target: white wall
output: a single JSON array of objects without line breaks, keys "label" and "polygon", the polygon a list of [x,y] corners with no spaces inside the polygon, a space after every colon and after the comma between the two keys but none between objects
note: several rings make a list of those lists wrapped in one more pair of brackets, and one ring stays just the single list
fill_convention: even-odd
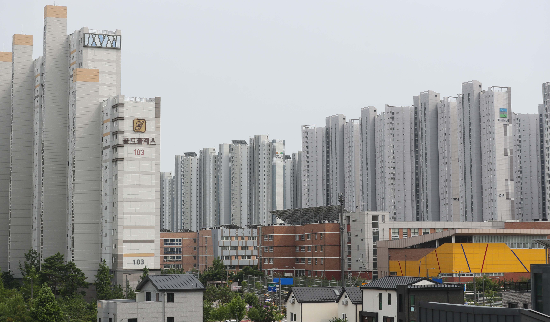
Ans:
[{"label": "white wall", "polygon": [[[378,312],[379,322],[384,316],[389,317],[394,317],[394,320],[397,320],[397,294],[395,290],[387,290],[367,289],[363,290],[363,311],[370,312]],[[382,310],[379,309],[379,293],[382,293]],[[388,294],[391,294],[391,305],[388,305]]]},{"label": "white wall", "polygon": [[[359,316],[362,309],[362,305],[360,304],[357,305],[353,304],[345,292],[344,294],[340,299],[339,303],[338,304],[338,317],[342,319],[342,314],[346,314],[347,321],[350,322],[357,322],[361,321]],[[343,302],[344,300],[348,300],[348,304],[344,306]]]}]

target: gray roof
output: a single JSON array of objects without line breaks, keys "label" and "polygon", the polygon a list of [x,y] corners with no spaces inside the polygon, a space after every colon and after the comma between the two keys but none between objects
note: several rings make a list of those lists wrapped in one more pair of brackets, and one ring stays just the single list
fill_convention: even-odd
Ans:
[{"label": "gray roof", "polygon": [[185,291],[200,290],[204,290],[204,286],[194,275],[190,274],[170,274],[168,275],[151,275],[147,276],[144,280],[140,282],[136,289],[139,291],[149,280],[158,291]]},{"label": "gray roof", "polygon": [[408,285],[426,279],[418,277],[400,276],[386,276],[371,282],[366,285],[361,287],[361,289],[396,289],[397,285]]},{"label": "gray roof", "polygon": [[293,294],[297,302],[301,303],[332,302],[337,302],[340,297],[342,293],[342,287],[293,287],[287,298],[287,302],[291,294]]},{"label": "gray roof", "polygon": [[348,296],[350,300],[353,304],[362,304],[362,292],[360,288],[358,287],[346,287],[345,290],[345,292]]}]

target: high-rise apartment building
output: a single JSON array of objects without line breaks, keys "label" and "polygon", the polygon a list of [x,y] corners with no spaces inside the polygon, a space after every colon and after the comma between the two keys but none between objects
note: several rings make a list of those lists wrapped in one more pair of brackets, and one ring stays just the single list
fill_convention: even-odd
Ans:
[{"label": "high-rise apartment building", "polygon": [[174,196],[172,232],[189,231],[197,231],[199,228],[199,199],[198,195],[199,187],[199,159],[195,152],[187,152],[182,155],[175,155],[175,161],[174,184]]},{"label": "high-rise apartment building", "polygon": [[338,198],[340,193],[344,193],[345,182],[344,167],[344,126],[346,122],[345,115],[339,114],[337,115],[333,115],[326,118],[326,169],[327,172],[326,177],[326,205],[339,205]]},{"label": "high-rise apartment building", "polygon": [[326,132],[325,127],[317,127],[308,125],[304,125],[301,130],[302,132],[302,159],[301,171],[302,175],[300,180],[302,193],[301,202],[303,207],[313,207],[326,205],[326,193],[327,189],[326,180],[326,144],[325,146]]},{"label": "high-rise apartment building", "polygon": [[[0,270],[5,271],[9,270],[8,263],[9,227],[9,213],[10,167],[10,153],[6,152],[10,150],[11,117],[0,117],[0,145],[3,153],[0,153]],[[2,116],[11,115],[11,95],[12,73],[12,52],[0,52],[0,112]]]},{"label": "high-rise apartment building", "polygon": [[160,172],[160,200],[161,204],[160,209],[160,224],[161,230],[167,231],[171,231],[172,227],[172,218],[173,192],[173,177],[171,172]]},{"label": "high-rise apartment building", "polygon": [[247,142],[244,140],[233,140],[230,146],[230,157],[229,161],[231,181],[230,179],[231,224],[240,227],[244,227],[250,224],[249,209],[248,205],[249,201],[249,148]]},{"label": "high-rise apartment building", "polygon": [[461,211],[461,221],[474,221],[478,222],[483,221],[482,180],[481,120],[480,107],[480,94],[482,90],[482,84],[478,81],[474,80],[462,84],[462,94],[458,96],[457,104],[459,119],[459,153],[460,177],[462,182],[459,184],[460,189]]},{"label": "high-rise apartment building", "polygon": [[376,159],[375,122],[377,111],[375,107],[366,107],[361,109],[361,117],[360,121],[361,131],[361,153],[362,191],[362,207],[359,209],[366,211],[373,211],[377,209],[376,198],[376,168],[377,170]]},{"label": "high-rise apartment building", "polygon": [[378,211],[384,211],[389,212],[390,219],[397,221],[413,221],[417,220],[413,216],[414,199],[412,198],[414,170],[413,162],[414,158],[411,150],[413,130],[412,125],[412,107],[398,107],[386,105],[385,112],[377,117],[376,126],[376,137],[379,141],[377,151],[378,155],[377,160],[380,169],[377,173],[377,199]]},{"label": "high-rise apartment building", "polygon": [[218,203],[218,188],[217,155],[214,148],[205,148],[200,151],[199,158],[199,205],[200,228],[213,228],[219,226]]},{"label": "high-rise apartment building", "polygon": [[103,138],[102,167],[101,171],[102,191],[107,193],[102,198],[101,235],[102,259],[107,259],[108,265],[115,271],[117,280],[122,281],[123,270],[140,270],[144,268],[159,269],[160,209],[160,117],[161,113],[160,98],[141,98],[116,96],[102,102],[102,122]]},{"label": "high-rise apartment building", "polygon": [[231,224],[231,180],[230,157],[230,144],[224,143],[219,145],[219,149],[217,161],[218,193],[218,201],[219,225],[222,226]]},{"label": "high-rise apartment building", "polygon": [[273,149],[272,144],[267,135],[256,135],[250,139],[249,150],[249,199],[251,222],[252,225],[267,225],[275,223],[272,215],[269,212],[272,206],[272,169]]},{"label": "high-rise apartment building", "polygon": [[272,172],[272,203],[271,210],[284,210],[284,183],[285,179],[284,176],[285,154],[285,140],[272,140],[273,149]]},{"label": "high-rise apartment building", "polygon": [[539,114],[518,114],[514,113],[512,122],[513,124],[513,140],[514,144],[513,148],[514,178],[514,199],[515,219],[522,221],[542,220],[542,192],[541,188],[542,184],[541,173],[541,153],[539,123]]},{"label": "high-rise apartment building", "polygon": [[480,92],[481,134],[482,161],[483,215],[483,221],[503,221],[515,219],[514,195],[513,154],[514,149],[511,101],[511,89],[507,87],[492,87],[485,91]]},{"label": "high-rise apartment building", "polygon": [[461,209],[460,204],[460,194],[459,187],[460,183],[459,150],[458,119],[457,99],[453,97],[444,97],[438,104],[438,139],[439,161],[439,187],[440,209],[440,221],[447,221],[449,222],[460,221],[460,213]]},{"label": "high-rise apartment building", "polygon": [[543,181],[541,185],[542,203],[542,216],[543,220],[548,220],[548,216],[550,212],[550,82],[542,83],[543,104],[539,105],[539,126],[541,147],[541,177]]},{"label": "high-rise apartment building", "polygon": [[361,151],[361,127],[359,119],[350,119],[344,126],[344,188],[345,186],[344,192],[345,208],[349,211],[354,211],[362,209],[363,193],[362,177],[361,168],[362,164]]},{"label": "high-rise apartment building", "polygon": [[413,98],[414,104],[414,157],[415,165],[414,169],[415,201],[415,205],[417,221],[439,221],[440,214],[439,181],[439,161],[438,138],[438,116],[437,105],[440,100],[440,95],[432,91],[427,91],[421,93]]},{"label": "high-rise apartment building", "polygon": [[9,233],[8,252],[9,268],[16,277],[20,277],[19,263],[25,260],[24,255],[32,246],[32,214],[33,192],[33,133],[34,86],[34,65],[32,57],[33,47],[33,35],[13,35],[12,50],[11,114],[10,160],[9,207]]}]

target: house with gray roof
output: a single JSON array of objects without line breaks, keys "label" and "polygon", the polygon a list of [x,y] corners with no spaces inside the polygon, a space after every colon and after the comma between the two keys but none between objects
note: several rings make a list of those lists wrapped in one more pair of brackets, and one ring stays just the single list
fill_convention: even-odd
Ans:
[{"label": "house with gray roof", "polygon": [[348,321],[349,322],[356,322],[361,321],[360,317],[360,313],[362,310],[362,290],[358,287],[346,287],[340,297],[338,301],[338,317]]},{"label": "house with gray roof", "polygon": [[361,311],[361,321],[373,322],[374,321],[395,322],[399,321],[401,322],[418,321],[417,317],[418,305],[421,301],[448,303],[457,304],[463,304],[464,296],[464,290],[463,285],[447,284],[439,283],[426,278],[402,276],[386,276],[361,287],[363,304],[363,311]]},{"label": "house with gray roof", "polygon": [[293,287],[287,296],[286,300],[287,318],[287,322],[327,322],[338,315],[338,302],[343,292],[342,287]]},{"label": "house with gray roof", "polygon": [[193,274],[172,274],[170,275],[152,275],[148,276],[137,285],[136,292],[136,300],[130,300],[123,299],[103,300],[98,301],[97,322],[103,322],[119,321],[130,322],[146,321],[149,322],[176,322],[199,321],[203,321],[203,293],[205,289],[201,282]]}]

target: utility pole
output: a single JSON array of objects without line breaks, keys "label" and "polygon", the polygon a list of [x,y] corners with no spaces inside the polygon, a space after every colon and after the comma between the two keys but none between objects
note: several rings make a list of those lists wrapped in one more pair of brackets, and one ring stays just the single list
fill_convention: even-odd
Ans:
[{"label": "utility pole", "polygon": [[345,275],[344,277],[345,257],[344,255],[345,251],[345,244],[346,246],[344,232],[345,231],[344,227],[343,209],[344,211],[344,197],[342,193],[340,193],[338,197],[338,200],[340,204],[340,223],[341,255],[341,286],[344,287]]}]

